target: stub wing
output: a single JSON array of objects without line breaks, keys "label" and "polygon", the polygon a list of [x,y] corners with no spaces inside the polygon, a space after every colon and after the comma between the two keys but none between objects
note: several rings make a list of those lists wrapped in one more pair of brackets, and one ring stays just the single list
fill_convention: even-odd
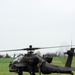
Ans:
[{"label": "stub wing", "polygon": [[75,71],[75,67],[71,67],[72,70]]}]

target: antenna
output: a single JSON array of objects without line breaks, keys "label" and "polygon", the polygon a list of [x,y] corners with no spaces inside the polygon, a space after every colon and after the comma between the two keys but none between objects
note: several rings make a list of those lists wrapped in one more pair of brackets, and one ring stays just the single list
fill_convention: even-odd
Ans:
[{"label": "antenna", "polygon": [[71,33],[71,49],[72,47],[72,31]]},{"label": "antenna", "polygon": [[71,49],[72,47],[72,37],[71,39]]}]

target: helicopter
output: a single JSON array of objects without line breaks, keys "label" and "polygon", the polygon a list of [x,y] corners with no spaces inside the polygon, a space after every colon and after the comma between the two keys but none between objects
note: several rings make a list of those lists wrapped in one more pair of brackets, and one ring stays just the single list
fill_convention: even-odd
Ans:
[{"label": "helicopter", "polygon": [[[35,73],[39,73],[39,75],[41,75],[41,73],[44,74],[58,73],[65,74],[69,74],[73,75],[73,72],[71,71],[75,71],[75,67],[71,67],[73,57],[75,48],[70,48],[70,50],[69,50],[64,54],[67,54],[68,55],[66,63],[64,67],[51,64],[49,63],[51,63],[53,58],[51,57],[43,57],[37,54],[34,54],[34,51],[37,50],[41,49],[52,48],[64,47],[66,46],[62,46],[48,47],[42,47],[44,48],[36,47],[32,47],[32,45],[28,45],[30,46],[27,48],[20,49],[8,50],[4,50],[7,51],[17,51],[24,50],[28,51],[28,53],[23,55],[22,54],[17,57],[11,62],[10,61],[9,68],[10,73],[11,72],[15,72],[19,75],[23,75],[23,72],[29,72],[30,75],[35,75]],[[0,51],[0,52],[4,52],[5,51]]]}]

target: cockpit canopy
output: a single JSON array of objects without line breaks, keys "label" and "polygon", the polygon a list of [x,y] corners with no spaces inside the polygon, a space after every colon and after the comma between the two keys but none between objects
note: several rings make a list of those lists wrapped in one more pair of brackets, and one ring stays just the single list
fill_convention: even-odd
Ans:
[{"label": "cockpit canopy", "polygon": [[23,54],[18,55],[15,59],[14,59],[12,63],[20,62],[23,57]]}]

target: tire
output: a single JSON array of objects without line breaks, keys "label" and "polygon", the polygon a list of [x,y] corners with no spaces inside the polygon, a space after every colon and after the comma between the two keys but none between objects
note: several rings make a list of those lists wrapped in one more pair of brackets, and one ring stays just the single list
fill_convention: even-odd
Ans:
[{"label": "tire", "polygon": [[23,75],[23,73],[20,69],[18,72],[18,75]]}]

